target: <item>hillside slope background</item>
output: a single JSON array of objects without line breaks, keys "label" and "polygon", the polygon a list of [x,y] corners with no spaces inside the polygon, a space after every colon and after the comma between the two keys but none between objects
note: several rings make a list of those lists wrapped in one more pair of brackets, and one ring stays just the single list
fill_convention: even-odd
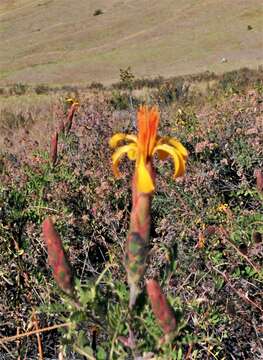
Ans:
[{"label": "hillside slope background", "polygon": [[131,65],[137,76],[169,76],[206,71],[222,72],[247,66],[255,67],[262,62],[262,51],[263,45],[262,28],[263,7],[260,0],[247,1],[243,0],[227,1],[206,0],[200,1],[191,0],[164,1],[148,0],[135,1],[127,0],[106,0],[94,1],[78,0],[77,4],[71,0],[2,0],[0,4],[0,37],[1,41],[0,62],[0,85],[19,82],[32,83],[67,84],[85,84],[95,81],[110,83],[118,79],[119,69]]}]

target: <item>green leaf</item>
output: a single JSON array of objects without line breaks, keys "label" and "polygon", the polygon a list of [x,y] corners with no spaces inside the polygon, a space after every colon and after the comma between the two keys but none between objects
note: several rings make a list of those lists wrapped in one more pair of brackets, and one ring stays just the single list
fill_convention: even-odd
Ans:
[{"label": "green leaf", "polygon": [[107,359],[107,354],[103,348],[102,347],[98,347],[98,350],[96,356],[97,354],[97,360],[103,360]]}]

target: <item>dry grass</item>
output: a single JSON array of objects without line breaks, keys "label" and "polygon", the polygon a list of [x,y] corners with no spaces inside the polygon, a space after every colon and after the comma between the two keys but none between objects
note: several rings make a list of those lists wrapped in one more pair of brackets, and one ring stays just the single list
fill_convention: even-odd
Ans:
[{"label": "dry grass", "polygon": [[13,149],[13,153],[19,153],[24,146],[24,138],[29,136],[32,144],[36,142],[46,144],[48,140],[46,135],[50,130],[52,125],[58,114],[60,101],[59,96],[53,95],[52,94],[39,96],[34,94],[27,95],[4,97],[1,98],[0,113],[0,128],[1,130],[0,145],[2,149],[11,147]]},{"label": "dry grass", "polygon": [[[79,0],[77,6],[74,2],[59,0],[40,0],[38,1],[16,0],[11,2],[1,1],[0,8],[0,32],[1,36],[0,73],[0,84],[19,82],[60,84],[71,83],[89,83],[93,81],[101,81],[107,83],[117,80],[120,68],[130,65],[137,76],[171,76],[175,74],[194,73],[206,70],[221,72],[246,66],[255,67],[262,62],[262,8],[260,0],[247,1],[237,0],[233,2],[209,0],[198,2],[193,0],[175,1],[165,0],[161,2],[149,0],[140,1],[140,7],[133,1],[102,0],[98,1]],[[100,9],[104,12],[99,16],[93,16],[95,9]],[[221,64],[221,58],[227,58],[227,62]],[[252,30],[248,31],[247,26],[252,25]]]}]

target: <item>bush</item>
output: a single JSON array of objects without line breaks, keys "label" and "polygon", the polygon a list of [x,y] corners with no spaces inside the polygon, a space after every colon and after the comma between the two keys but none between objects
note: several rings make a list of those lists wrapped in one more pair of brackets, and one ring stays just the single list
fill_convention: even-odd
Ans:
[{"label": "bush", "polygon": [[93,89],[100,90],[104,89],[104,85],[102,83],[96,82],[92,82],[88,87],[89,89]]},{"label": "bush", "polygon": [[261,70],[259,67],[259,71],[256,71],[251,69],[245,68],[241,68],[243,69],[231,71],[224,74],[219,78],[219,87],[225,92],[234,93],[238,93],[246,88],[253,83],[262,84],[263,76],[262,68]]},{"label": "bush", "polygon": [[130,102],[129,95],[125,93],[121,93],[120,91],[113,91],[110,99],[110,103],[112,107],[116,110],[125,110],[129,108],[130,104]]},{"label": "bush", "polygon": [[49,93],[50,89],[47,85],[41,84],[40,84],[36,86],[34,90],[35,90],[36,94],[45,94]]},{"label": "bush", "polygon": [[24,113],[20,112],[16,114],[11,111],[9,111],[5,109],[2,109],[0,113],[0,123],[2,128],[9,129],[18,129],[16,128],[24,127],[29,124],[33,122],[33,119],[31,113]]},{"label": "bush", "polygon": [[100,9],[96,9],[93,14],[93,16],[98,16],[103,14],[103,11]]},{"label": "bush", "polygon": [[185,81],[181,80],[179,81],[167,81],[158,88],[153,95],[154,101],[161,105],[168,105],[174,102],[175,101],[180,100],[186,97],[188,93],[189,87]]},{"label": "bush", "polygon": [[9,90],[10,95],[24,95],[26,92],[28,88],[28,86],[24,84],[20,83],[19,83],[12,85]]}]

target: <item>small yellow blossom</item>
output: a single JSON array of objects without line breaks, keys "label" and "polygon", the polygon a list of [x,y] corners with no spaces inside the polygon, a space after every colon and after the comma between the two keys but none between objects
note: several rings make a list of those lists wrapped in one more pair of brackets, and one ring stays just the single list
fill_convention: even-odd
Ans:
[{"label": "small yellow blossom", "polygon": [[[151,174],[147,165],[151,164],[151,160],[156,152],[161,160],[165,159],[170,155],[174,161],[175,167],[174,176],[175,178],[183,175],[185,171],[185,165],[188,154],[184,146],[176,139],[168,137],[157,137],[157,129],[160,117],[157,107],[153,107],[150,109],[146,106],[141,106],[138,111],[137,115],[138,127],[138,135],[118,133],[111,137],[109,144],[113,148],[117,148],[112,157],[114,174],[118,177],[119,175],[118,165],[122,157],[126,154],[130,160],[135,160],[136,162],[135,170],[136,182],[136,187],[138,192],[149,193],[154,190],[154,183]],[[118,146],[121,141],[126,141],[128,144],[118,147]]]},{"label": "small yellow blossom", "polygon": [[76,105],[75,106],[79,105],[79,103],[77,99],[70,98],[66,98],[65,101],[66,102],[72,105]]},{"label": "small yellow blossom", "polygon": [[202,220],[201,217],[197,217],[195,221],[195,223],[196,225],[201,223]]},{"label": "small yellow blossom", "polygon": [[228,208],[228,204],[224,203],[226,204],[220,204],[217,209],[219,212],[225,212]]}]

